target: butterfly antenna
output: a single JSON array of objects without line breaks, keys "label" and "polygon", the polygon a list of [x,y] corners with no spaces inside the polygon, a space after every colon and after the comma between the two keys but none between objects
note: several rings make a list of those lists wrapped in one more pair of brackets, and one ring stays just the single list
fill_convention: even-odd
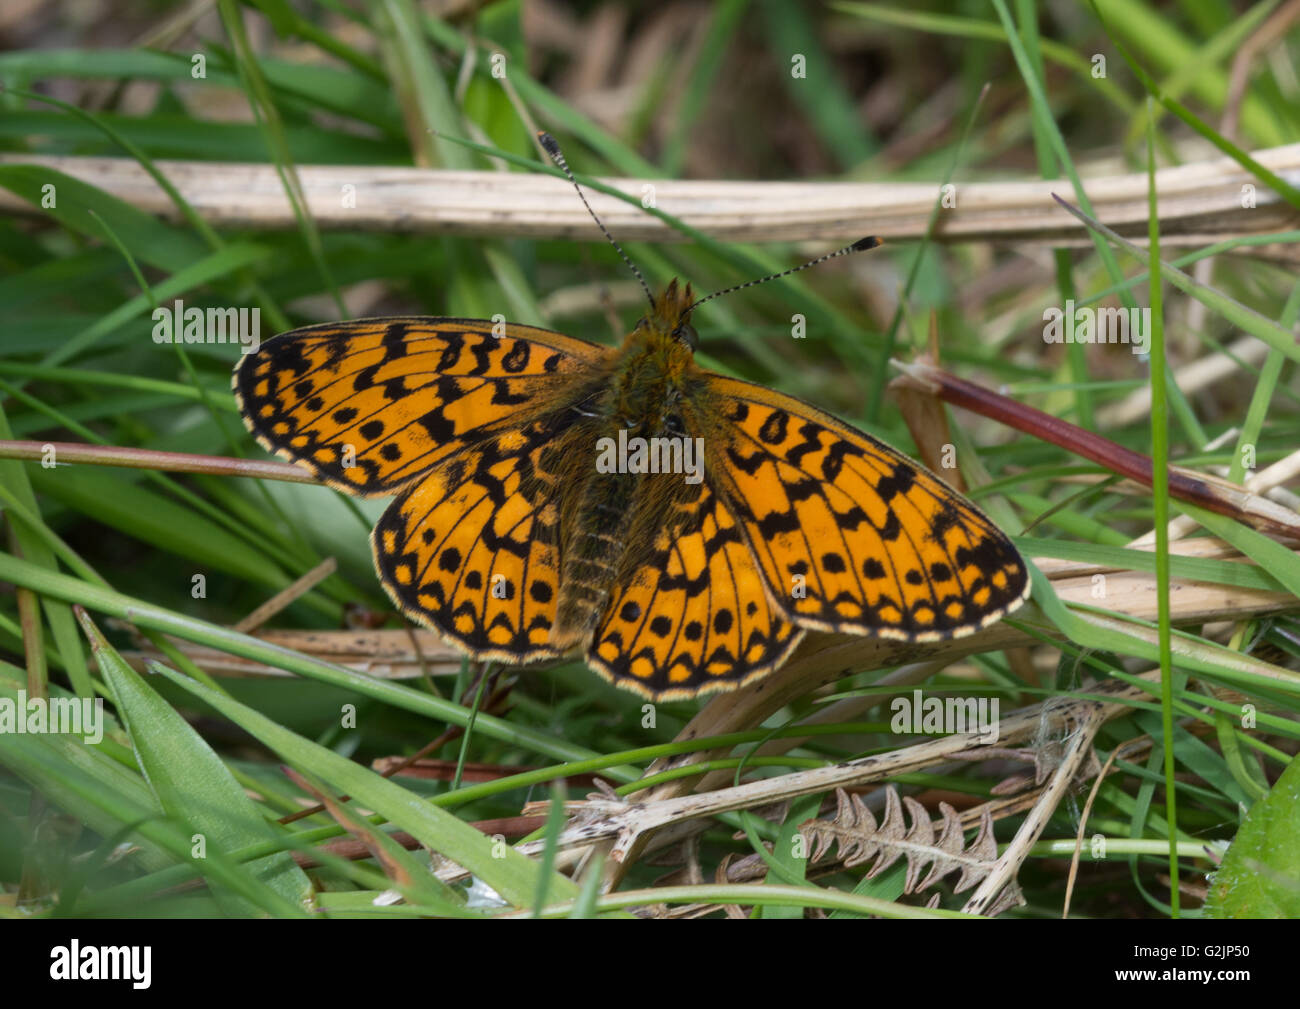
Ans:
[{"label": "butterfly antenna", "polygon": [[689,313],[699,306],[714,299],[736,291],[755,286],[811,268],[831,259],[875,248],[883,244],[882,240],[874,236],[868,236],[836,251],[821,256],[794,268],[753,280],[718,291],[696,301],[687,309],[685,315]]},{"label": "butterfly antenna", "polygon": [[540,144],[555,163],[565,174],[574,187],[587,210],[601,231],[639,281],[652,307],[655,303],[653,295],[644,277],[597,216],[586,199],[557,142],[549,133],[542,131],[536,134]]}]

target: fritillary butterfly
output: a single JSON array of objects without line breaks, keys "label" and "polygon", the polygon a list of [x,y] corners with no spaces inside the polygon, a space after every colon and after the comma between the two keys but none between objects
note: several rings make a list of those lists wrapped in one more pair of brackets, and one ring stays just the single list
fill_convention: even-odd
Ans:
[{"label": "fritillary butterfly", "polygon": [[[691,288],[672,281],[617,349],[533,327],[456,318],[396,317],[309,326],[276,336],[239,363],[232,382],[244,421],[265,449],[305,467],[331,487],[361,496],[396,495],[370,537],[379,580],[399,609],[475,659],[525,663],[582,653],[591,668],[617,685],[663,701],[749,685],[782,665],[809,629],[929,642],[970,634],[1017,608],[1029,593],[1026,567],[1008,538],[978,509],[918,463],[808,403],[748,382],[705,371],[695,363]],[[877,244],[867,239],[842,252]]]}]

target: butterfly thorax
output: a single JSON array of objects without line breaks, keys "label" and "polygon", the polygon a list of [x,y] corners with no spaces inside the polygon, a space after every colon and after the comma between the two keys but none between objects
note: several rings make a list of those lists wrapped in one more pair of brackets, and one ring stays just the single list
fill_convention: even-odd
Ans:
[{"label": "butterfly thorax", "polygon": [[[680,459],[688,433],[680,407],[701,374],[693,359],[693,332],[686,323],[691,297],[689,285],[679,289],[675,280],[626,338],[601,389],[586,402],[583,418],[565,439],[566,473],[562,494],[570,502],[560,534],[563,571],[551,646],[561,651],[584,644],[607,606],[612,589],[644,560],[638,554],[655,539],[652,531],[671,527],[676,501],[691,490],[684,473],[658,467],[657,451],[666,459]],[[619,465],[612,471],[596,466],[600,451],[613,452]],[[638,459],[644,462],[649,452],[658,472],[637,471]],[[684,450],[693,463],[703,466],[692,445]]]},{"label": "butterfly thorax", "polygon": [[[690,341],[694,336],[679,309],[660,307],[676,295],[675,282],[656,304],[651,314],[641,320],[625,340],[618,356],[614,378],[610,384],[615,394],[610,404],[615,420],[627,427],[658,428],[672,413],[695,369]],[[689,285],[684,292],[689,300]]]}]

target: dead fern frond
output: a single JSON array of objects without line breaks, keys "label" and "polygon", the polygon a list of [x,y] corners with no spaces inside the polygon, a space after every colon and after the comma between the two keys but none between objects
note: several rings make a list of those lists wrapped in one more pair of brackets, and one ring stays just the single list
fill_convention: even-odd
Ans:
[{"label": "dead fern frond", "polygon": [[[977,837],[965,848],[961,821],[953,807],[941,801],[942,826],[937,836],[926,807],[910,797],[899,798],[896,788],[887,788],[883,820],[880,824],[860,797],[836,788],[837,809],[832,818],[808,820],[798,828],[811,847],[811,860],[814,864],[826,857],[837,843],[846,869],[875,860],[866,877],[874,878],[903,856],[908,861],[904,892],[909,894],[924,891],[955,870],[962,872],[954,889],[959,894],[989,875],[997,858],[992,817],[986,809],[980,820]],[[903,814],[904,804],[913,823],[908,829]],[[921,875],[928,865],[929,871],[922,880]]]}]

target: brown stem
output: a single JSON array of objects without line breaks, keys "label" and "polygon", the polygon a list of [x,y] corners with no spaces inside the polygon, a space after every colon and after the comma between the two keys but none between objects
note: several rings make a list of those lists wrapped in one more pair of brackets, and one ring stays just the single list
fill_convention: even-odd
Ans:
[{"label": "brown stem", "polygon": [[[919,387],[946,401],[1058,446],[1149,488],[1153,481],[1153,464],[1150,458],[1092,432],[923,362],[907,364],[894,361],[903,374],[895,383],[914,388]],[[1172,497],[1253,525],[1265,527],[1280,535],[1295,536],[1298,529],[1266,515],[1244,511],[1222,494],[1215,482],[1188,470],[1170,465],[1168,469],[1168,489]]]},{"label": "brown stem", "polygon": [[180,472],[273,479],[290,482],[317,483],[316,479],[305,470],[291,464],[266,460],[252,460],[116,446],[101,446],[79,443],[14,440],[0,440],[0,458],[28,460],[43,460],[52,457],[56,464],[77,463]]}]

